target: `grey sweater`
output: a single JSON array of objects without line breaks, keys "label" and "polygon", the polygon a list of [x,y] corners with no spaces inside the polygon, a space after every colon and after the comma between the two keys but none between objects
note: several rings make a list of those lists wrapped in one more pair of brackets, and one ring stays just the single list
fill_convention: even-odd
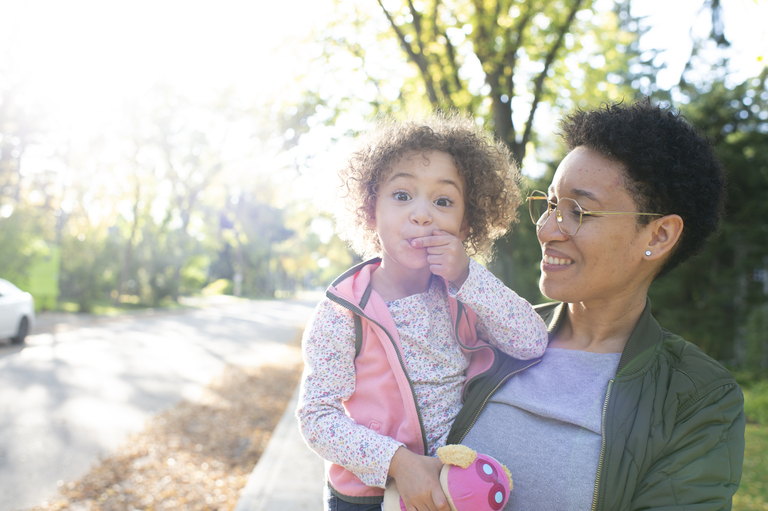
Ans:
[{"label": "grey sweater", "polygon": [[591,506],[601,446],[601,414],[608,382],[615,374],[621,357],[620,353],[603,354],[580,351],[549,348],[540,363],[510,379],[492,396],[473,427],[462,443],[478,451],[495,457],[511,471],[514,487],[505,510],[525,511],[552,510],[588,510]]}]

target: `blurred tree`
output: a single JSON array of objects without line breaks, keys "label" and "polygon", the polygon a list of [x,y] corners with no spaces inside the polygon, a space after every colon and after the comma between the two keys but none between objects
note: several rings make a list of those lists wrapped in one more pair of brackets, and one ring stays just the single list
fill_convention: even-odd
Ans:
[{"label": "blurred tree", "polygon": [[44,220],[36,209],[28,206],[22,202],[15,209],[7,204],[0,215],[0,277],[10,281],[21,287],[30,279],[29,271],[34,262],[48,252],[47,246],[41,241],[45,239]]},{"label": "blurred tree", "polygon": [[79,312],[92,312],[98,303],[106,301],[114,288],[119,266],[117,257],[119,246],[115,237],[109,235],[109,231],[83,222],[81,231],[74,235],[64,237],[61,249],[62,253],[60,282],[61,296],[62,300],[71,300],[77,304]]},{"label": "blurred tree", "polygon": [[284,273],[275,254],[275,246],[293,235],[292,231],[285,227],[285,212],[271,205],[266,196],[270,195],[268,186],[263,186],[261,190],[240,194],[234,201],[230,201],[231,219],[231,234],[228,238],[233,245],[235,256],[234,268],[235,294],[249,296],[272,297],[281,286]]},{"label": "blurred tree", "polygon": [[318,214],[312,207],[305,203],[292,204],[287,212],[286,225],[294,234],[275,247],[283,269],[291,279],[306,288],[323,288],[353,264],[353,256],[342,241],[333,232],[333,220],[326,214]]},{"label": "blurred tree", "polygon": [[15,205],[22,200],[22,176],[21,167],[22,155],[34,136],[39,132],[40,117],[32,114],[21,98],[22,85],[14,81],[7,81],[7,75],[0,70],[0,208],[5,204]]},{"label": "blurred tree", "polygon": [[659,310],[659,320],[669,328],[692,340],[715,358],[750,365],[758,364],[764,369],[768,368],[768,339],[765,332],[755,330],[765,323],[765,305],[768,301],[768,185],[768,67],[761,75],[736,86],[728,86],[722,81],[710,84],[707,91],[699,91],[691,85],[686,85],[684,90],[691,102],[682,109],[687,118],[712,138],[728,173],[729,191],[725,215],[720,232],[702,255],[678,269],[652,286],[651,296],[655,309]]},{"label": "blurred tree", "polygon": [[[152,90],[152,103],[151,125],[147,126],[149,133],[146,142],[158,149],[157,169],[163,172],[163,179],[167,185],[166,207],[162,223],[164,229],[173,230],[173,234],[165,239],[172,243],[168,254],[173,276],[168,283],[170,296],[174,301],[178,300],[181,278],[181,269],[194,244],[189,232],[190,220],[206,190],[223,167],[222,157],[219,147],[211,140],[211,136],[226,136],[227,127],[222,127],[215,109],[197,108],[168,87],[161,86]],[[168,269],[158,268],[159,273],[150,281],[156,283],[163,272]],[[225,132],[217,134],[217,128]]]},{"label": "blurred tree", "polygon": [[27,147],[41,131],[41,120],[39,115],[33,113],[22,96],[23,88],[21,83],[10,78],[6,70],[0,68],[0,276],[19,285],[23,285],[28,282],[28,271],[35,260],[48,251],[43,241],[48,233],[44,212],[39,208],[45,204],[37,204],[42,196],[38,192],[33,205],[27,200],[29,192],[38,189],[30,179],[25,181],[22,171],[22,157]]},{"label": "blurred tree", "polygon": [[598,12],[592,0],[494,0],[446,1],[376,0],[389,28],[384,31],[377,15],[364,9],[373,0],[338,0],[338,4],[347,24],[351,19],[360,35],[356,37],[345,31],[331,35],[325,46],[349,50],[371,76],[378,89],[384,89],[383,80],[376,72],[377,62],[367,63],[368,48],[361,42],[367,33],[378,30],[382,38],[394,37],[414,70],[415,78],[401,87],[396,102],[377,97],[382,110],[390,111],[400,100],[413,109],[420,104],[431,109],[457,109],[481,117],[510,148],[517,161],[523,161],[530,143],[536,142],[535,115],[543,105],[548,115],[557,115],[558,111],[634,94],[627,81],[628,73],[617,72],[632,67],[634,74],[648,72],[653,54],[638,55],[638,24],[630,18],[628,3],[618,2],[612,9]]}]

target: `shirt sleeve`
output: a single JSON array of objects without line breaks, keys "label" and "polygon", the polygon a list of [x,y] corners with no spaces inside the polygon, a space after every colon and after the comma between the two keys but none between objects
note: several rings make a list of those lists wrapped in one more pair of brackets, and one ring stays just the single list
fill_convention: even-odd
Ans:
[{"label": "shirt sleeve", "polygon": [[366,485],[384,488],[387,480],[390,462],[396,451],[403,444],[358,424],[344,412],[343,402],[351,397],[355,389],[355,330],[352,312],[325,298],[318,306],[304,333],[302,347],[305,366],[296,413],[301,433],[309,447],[322,458],[345,468],[353,473]]},{"label": "shirt sleeve", "polygon": [[487,341],[512,357],[525,360],[541,357],[544,353],[548,343],[548,335],[546,324],[529,303],[507,287],[487,269],[475,261],[470,259],[470,274],[460,289],[448,282],[449,294],[471,308],[478,315],[477,332],[479,337]]},{"label": "shirt sleeve", "polygon": [[[648,441],[651,448],[661,446],[646,472],[643,466],[638,467],[641,473],[630,504],[623,507],[630,510],[643,509],[647,510],[680,511],[694,509],[704,511],[731,510],[733,496],[738,488],[742,474],[745,444],[745,417],[743,409],[743,396],[740,387],[734,383],[717,387],[686,408],[687,403],[678,403],[678,407],[671,406],[672,413],[668,420],[659,420]],[[678,395],[670,397],[669,401],[677,402]]]}]

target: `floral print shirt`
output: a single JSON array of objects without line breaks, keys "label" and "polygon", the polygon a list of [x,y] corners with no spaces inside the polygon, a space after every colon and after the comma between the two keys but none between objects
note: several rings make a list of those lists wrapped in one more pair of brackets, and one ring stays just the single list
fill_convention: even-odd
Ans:
[{"label": "floral print shirt", "polygon": [[[462,405],[461,396],[468,360],[460,348],[454,334],[448,299],[449,294],[471,308],[477,315],[477,335],[510,355],[523,360],[543,356],[547,343],[546,326],[530,304],[504,285],[483,266],[471,260],[469,277],[459,290],[450,283],[447,289],[443,279],[433,278],[428,291],[386,303],[396,325],[407,372],[412,382],[427,438],[429,455],[434,456],[438,448],[444,445],[451,426]],[[325,297],[320,303],[304,334],[303,345],[305,368],[297,411],[301,430],[310,447],[322,457],[349,470],[369,486],[385,488],[390,460],[402,443],[357,424],[345,413],[342,403],[351,397],[355,389],[355,330],[352,312]]]}]

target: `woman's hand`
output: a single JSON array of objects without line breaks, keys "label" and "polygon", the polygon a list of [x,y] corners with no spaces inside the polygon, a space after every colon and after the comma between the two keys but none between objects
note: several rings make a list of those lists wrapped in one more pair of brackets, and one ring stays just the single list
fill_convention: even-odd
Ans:
[{"label": "woman's hand", "polygon": [[416,454],[401,446],[390,461],[389,475],[394,478],[401,497],[408,511],[449,511],[450,509],[438,479],[443,464],[439,459]]},{"label": "woman's hand", "polygon": [[428,255],[427,260],[430,265],[430,269],[433,274],[440,276],[453,283],[459,289],[469,275],[469,258],[461,240],[448,232],[434,229],[431,236],[413,239],[411,245],[415,248],[427,248]]}]

